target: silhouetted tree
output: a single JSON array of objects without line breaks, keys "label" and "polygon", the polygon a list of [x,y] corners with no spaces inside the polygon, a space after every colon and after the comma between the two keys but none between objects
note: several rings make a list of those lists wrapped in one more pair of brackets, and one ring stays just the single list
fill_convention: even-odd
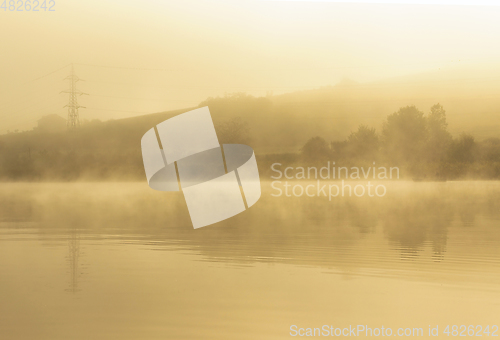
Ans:
[{"label": "silhouetted tree", "polygon": [[396,162],[408,162],[413,163],[419,160],[422,156],[425,143],[427,139],[427,123],[423,112],[419,111],[415,106],[409,106],[398,109],[398,111],[388,116],[386,121],[383,126],[382,135],[384,150],[387,156],[392,160]]},{"label": "silhouetted tree", "polygon": [[446,113],[443,107],[439,103],[432,106],[428,118],[427,116],[428,136],[426,158],[431,162],[437,162],[442,161],[447,153],[453,138],[447,129]]},{"label": "silhouetted tree", "polygon": [[360,125],[357,131],[353,132],[348,136],[347,141],[347,147],[353,158],[359,158],[366,159],[371,158],[371,160],[375,159],[379,149],[379,138],[374,128],[370,128],[364,125]]},{"label": "silhouetted tree", "polygon": [[345,141],[335,141],[331,142],[330,146],[332,158],[336,161],[345,160],[343,159],[348,159],[350,156],[348,149],[348,144],[347,140],[343,140]]},{"label": "silhouetted tree", "polygon": [[331,151],[329,147],[327,142],[321,137],[314,137],[309,139],[304,146],[301,151],[302,158],[306,161],[312,161],[312,162],[325,160],[331,156]]},{"label": "silhouetted tree", "polygon": [[500,138],[488,138],[481,143],[481,157],[483,161],[490,162],[500,162]]},{"label": "silhouetted tree", "polygon": [[223,122],[219,124],[216,128],[217,133],[220,144],[230,144],[228,143],[237,144],[250,144],[251,137],[250,134],[250,129],[248,123],[244,122],[241,118],[237,117]]},{"label": "silhouetted tree", "polygon": [[450,151],[450,159],[452,162],[463,163],[471,163],[475,160],[477,152],[477,146],[474,137],[463,132],[457,139],[453,141]]}]

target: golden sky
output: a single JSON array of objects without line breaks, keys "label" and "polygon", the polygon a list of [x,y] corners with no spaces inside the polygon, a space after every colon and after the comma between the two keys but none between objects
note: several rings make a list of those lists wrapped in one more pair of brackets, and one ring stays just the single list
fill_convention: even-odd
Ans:
[{"label": "golden sky", "polygon": [[64,79],[70,72],[68,64],[75,63],[76,74],[87,81],[79,83],[79,87],[91,95],[80,98],[80,103],[88,108],[80,111],[81,119],[111,119],[193,106],[208,97],[235,92],[247,92],[255,95],[276,94],[333,85],[345,77],[360,82],[368,82],[387,78],[445,69],[499,69],[500,7],[360,4],[344,4],[324,2],[248,1],[128,1],[93,0],[83,1],[56,1],[53,11],[0,11],[0,133],[10,130],[31,128],[41,116],[55,112],[65,118],[67,95],[58,93],[68,87]]}]

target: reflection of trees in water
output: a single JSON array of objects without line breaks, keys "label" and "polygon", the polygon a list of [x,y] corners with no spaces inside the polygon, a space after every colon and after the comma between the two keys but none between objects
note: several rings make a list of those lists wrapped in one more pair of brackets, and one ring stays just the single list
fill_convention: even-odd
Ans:
[{"label": "reflection of trees in water", "polygon": [[400,251],[402,259],[413,259],[417,256],[419,251],[429,242],[433,252],[433,259],[437,260],[442,259],[444,253],[446,249],[447,233],[453,218],[453,209],[438,198],[433,197],[416,201],[408,201],[402,200],[399,205],[394,206],[387,210],[383,217],[384,232],[390,243],[395,244]]},{"label": "reflection of trees in water", "polygon": [[[263,183],[264,192],[260,201],[248,211],[209,227],[193,230],[187,209],[181,193],[165,193],[153,191],[143,184],[74,184],[55,186],[49,192],[27,192],[16,198],[17,205],[26,218],[39,221],[39,233],[46,238],[68,235],[71,276],[70,290],[78,290],[80,258],[80,240],[90,237],[132,239],[145,244],[161,247],[173,246],[191,250],[204,256],[211,261],[223,261],[245,263],[278,261],[287,263],[317,265],[347,269],[363,265],[363,261],[377,260],[374,249],[365,249],[363,241],[380,231],[391,247],[399,250],[400,258],[413,259],[428,246],[432,251],[432,260],[442,260],[446,251],[448,231],[458,226],[453,221],[460,221],[465,210],[469,216],[483,215],[494,218],[500,218],[500,191],[494,189],[489,192],[471,191],[460,186],[454,191],[444,186],[418,191],[426,184],[415,184],[410,188],[394,190],[384,198],[351,197],[337,198],[330,201],[324,197],[272,197],[266,190],[270,183]],[[371,247],[380,247],[375,251],[382,251],[385,243],[375,240]],[[0,193],[0,201],[7,201],[7,193],[3,189]]]},{"label": "reflection of trees in water", "polygon": [[473,228],[476,217],[476,213],[478,208],[476,205],[477,203],[473,200],[468,199],[464,197],[463,199],[460,203],[460,207],[458,212],[459,218],[463,226],[465,227],[469,226]]},{"label": "reflection of trees in water", "polygon": [[376,212],[369,209],[362,209],[362,207],[354,202],[350,202],[345,205],[346,212],[349,216],[350,223],[357,228],[359,232],[363,234],[367,234],[375,232],[379,217],[378,217]]}]

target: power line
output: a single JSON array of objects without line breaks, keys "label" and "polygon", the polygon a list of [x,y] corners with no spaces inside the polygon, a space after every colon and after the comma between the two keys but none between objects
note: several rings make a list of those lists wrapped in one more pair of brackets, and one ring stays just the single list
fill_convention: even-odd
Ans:
[{"label": "power line", "polygon": [[[68,64],[56,70],[50,72],[44,75],[34,79],[21,84],[17,85],[15,89],[24,86],[28,84],[36,81],[46,77],[59,71],[71,65],[72,64]],[[10,88],[6,90],[1,92],[0,93],[1,94],[13,90],[13,88]]]},{"label": "power line", "polygon": [[37,78],[32,81],[35,81],[41,79],[47,76],[57,72],[71,65],[72,64],[68,64],[58,69],[47,74]]}]

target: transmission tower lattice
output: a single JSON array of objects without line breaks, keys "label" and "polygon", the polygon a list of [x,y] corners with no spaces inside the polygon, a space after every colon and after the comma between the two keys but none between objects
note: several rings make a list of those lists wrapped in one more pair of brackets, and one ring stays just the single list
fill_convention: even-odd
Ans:
[{"label": "transmission tower lattice", "polygon": [[77,90],[76,86],[76,82],[83,80],[76,76],[74,70],[74,66],[72,63],[71,68],[71,75],[65,78],[65,80],[69,80],[70,84],[70,88],[66,91],[62,91],[62,93],[69,93],[69,103],[63,107],[68,107],[68,111],[67,126],[69,129],[78,128],[80,125],[79,115],[78,108],[86,108],[83,106],[79,106],[77,100],[77,96],[88,95],[88,94]]}]

